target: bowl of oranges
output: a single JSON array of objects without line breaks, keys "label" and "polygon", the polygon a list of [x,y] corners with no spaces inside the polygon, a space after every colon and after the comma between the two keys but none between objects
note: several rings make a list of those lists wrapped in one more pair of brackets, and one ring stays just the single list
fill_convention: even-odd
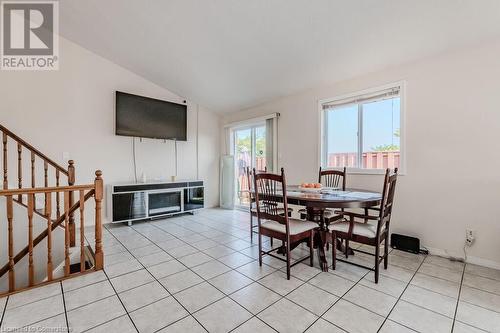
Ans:
[{"label": "bowl of oranges", "polygon": [[322,184],[318,183],[302,183],[299,187],[300,190],[306,192],[317,192],[321,191],[322,187],[323,187]]}]

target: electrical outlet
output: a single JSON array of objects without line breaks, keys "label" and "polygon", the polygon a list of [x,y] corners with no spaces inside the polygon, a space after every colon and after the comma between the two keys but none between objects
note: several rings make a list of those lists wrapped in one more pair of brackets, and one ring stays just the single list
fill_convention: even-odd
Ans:
[{"label": "electrical outlet", "polygon": [[473,243],[475,239],[475,234],[474,230],[470,229],[466,229],[466,244],[467,246],[471,246]]}]

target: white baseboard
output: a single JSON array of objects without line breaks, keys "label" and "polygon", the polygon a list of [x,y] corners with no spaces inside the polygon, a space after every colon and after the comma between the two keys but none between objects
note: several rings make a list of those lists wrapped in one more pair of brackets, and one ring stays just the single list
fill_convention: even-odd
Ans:
[{"label": "white baseboard", "polygon": [[[491,260],[473,256],[468,255],[467,258],[467,263],[486,267],[500,270],[500,262],[498,262]],[[429,254],[447,258],[453,257],[462,258],[464,257],[463,254],[455,256],[454,253],[451,253],[446,250],[442,249],[429,247],[425,247],[429,252]]]}]

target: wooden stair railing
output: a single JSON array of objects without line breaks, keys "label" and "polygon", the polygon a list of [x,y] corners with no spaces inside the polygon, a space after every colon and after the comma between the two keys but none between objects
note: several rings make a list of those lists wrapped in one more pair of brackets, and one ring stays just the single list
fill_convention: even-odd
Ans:
[{"label": "wooden stair railing", "polygon": [[[0,123],[0,132],[2,132],[3,154],[3,189],[7,190],[9,185],[8,160],[8,148],[9,138],[13,140],[17,146],[17,181],[18,189],[23,189],[23,161],[22,157],[24,149],[30,152],[30,164],[28,169],[31,171],[31,188],[36,188],[36,157],[40,158],[43,162],[43,187],[49,187],[49,166],[54,170],[55,183],[55,187],[60,187],[60,181],[61,175],[66,176],[68,186],[75,185],[75,168],[73,160],[69,160],[67,169],[58,164],[27,142],[12,132]],[[75,235],[74,212],[69,215],[69,221],[68,225],[70,236],[70,245],[75,247]],[[56,192],[56,217],[61,218],[61,203],[60,192]],[[23,203],[23,193],[19,193],[14,201],[28,209],[28,203]],[[74,201],[74,191],[69,191],[69,202],[71,207]],[[35,214],[39,213],[36,208],[36,200],[33,202]]]},{"label": "wooden stair railing", "polygon": [[[93,197],[95,201],[95,238],[94,265],[90,270],[99,270],[103,268],[102,234],[102,221],[101,217],[103,190],[102,172],[98,170],[93,184],[37,188],[26,188],[6,190],[1,190],[0,195],[6,198],[8,230],[8,263],[0,269],[0,277],[8,272],[9,289],[8,293],[19,291],[16,287],[15,274],[15,265],[28,254],[28,283],[29,287],[63,279],[74,275],[88,272],[85,263],[85,202]],[[18,253],[14,255],[14,222],[13,205],[15,196],[27,196],[28,218],[28,245]],[[68,217],[79,209],[80,221],[80,271],[71,275],[70,268],[70,218]],[[64,222],[64,278],[53,278],[52,245],[52,231]],[[33,248],[47,237],[47,278],[45,282],[35,282],[33,255]],[[47,228],[35,238],[33,238],[33,221],[35,194],[45,194],[45,218],[47,222]],[[63,194],[64,202],[64,214],[53,220],[51,216],[53,211],[52,202],[52,196],[58,197],[59,192]],[[79,199],[76,203],[72,203],[70,195],[73,191],[78,193]]]}]

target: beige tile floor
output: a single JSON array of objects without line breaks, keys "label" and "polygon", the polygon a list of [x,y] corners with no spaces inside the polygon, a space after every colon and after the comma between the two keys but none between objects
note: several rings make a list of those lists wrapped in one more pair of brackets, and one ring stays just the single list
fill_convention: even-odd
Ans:
[{"label": "beige tile floor", "polygon": [[[434,256],[413,255],[397,251],[390,252],[390,268],[382,273],[379,284],[374,284],[372,272],[344,263],[338,263],[337,270],[325,273],[303,264],[292,267],[292,279],[288,282],[281,261],[268,257],[260,268],[257,261],[258,252],[255,244],[250,243],[247,214],[243,212],[208,209],[200,213],[150,222],[137,223],[130,227],[123,225],[107,225],[104,232],[105,270],[0,299],[1,333],[17,329],[21,331],[74,332],[356,332],[500,332],[500,271],[472,265],[465,265]],[[370,256],[357,254],[349,260],[371,264]],[[294,258],[299,258],[307,252],[303,247],[293,251]]]}]

